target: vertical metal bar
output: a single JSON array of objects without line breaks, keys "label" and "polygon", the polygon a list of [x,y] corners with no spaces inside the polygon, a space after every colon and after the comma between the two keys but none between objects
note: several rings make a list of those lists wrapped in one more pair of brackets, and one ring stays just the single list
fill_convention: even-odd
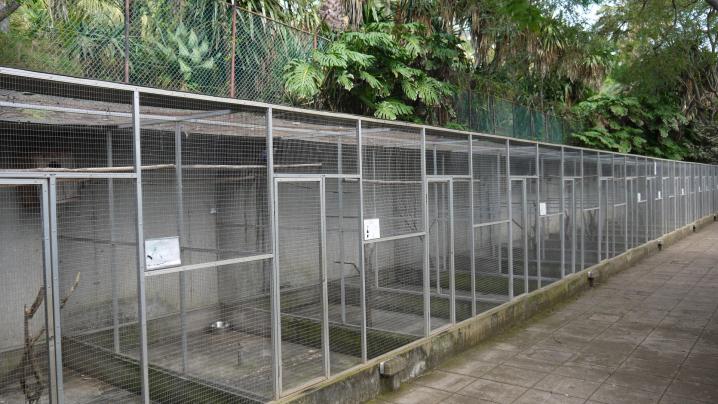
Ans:
[{"label": "vertical metal bar", "polygon": [[273,147],[273,111],[271,107],[266,108],[266,128],[267,132],[266,137],[267,174],[268,182],[267,188],[269,205],[269,223],[272,230],[272,253],[271,304],[271,335],[273,351],[272,360],[273,387],[274,398],[277,399],[282,395],[282,361],[281,328],[280,283],[279,260],[278,231],[278,214],[277,210],[278,200],[278,192],[277,185],[274,180]]},{"label": "vertical metal bar", "polygon": [[145,258],[142,181],[141,144],[140,109],[140,93],[136,89],[133,93],[133,121],[134,143],[134,155],[136,195],[136,210],[137,220],[136,224],[137,236],[137,282],[138,304],[138,320],[140,339],[139,343],[141,382],[141,390],[142,400],[147,404],[149,404],[150,396],[148,370],[148,350],[145,285]]},{"label": "vertical metal bar", "polygon": [[230,98],[235,98],[236,94],[235,93],[236,59],[236,18],[237,10],[235,7],[235,0],[232,0],[230,8],[232,14],[231,21],[231,52],[230,81],[229,85],[230,93]]},{"label": "vertical metal bar", "polygon": [[450,292],[450,320],[452,324],[456,323],[456,302],[455,279],[455,259],[454,220],[454,209],[453,180],[450,179],[448,183],[448,201],[449,213],[448,217],[449,223],[448,222],[449,232],[449,266],[450,286],[449,284]]},{"label": "vertical metal bar", "polygon": [[[378,258],[378,254],[373,254],[373,261],[374,259],[373,267],[375,272],[374,277],[375,288],[379,288]],[[377,216],[376,190],[377,187],[375,183],[372,187],[372,197],[373,217],[376,218]],[[376,152],[375,147],[372,151],[372,179],[376,179]],[[427,233],[426,237],[428,237],[428,227],[427,229]],[[429,226],[426,223],[425,226]]]},{"label": "vertical metal bar", "polygon": [[630,250],[629,243],[629,204],[628,175],[628,161],[626,156],[623,156],[624,174],[624,207],[625,211],[624,220],[624,251]]},{"label": "vertical metal bar", "polygon": [[43,278],[45,289],[45,328],[47,332],[46,342],[48,351],[49,397],[51,403],[64,403],[62,366],[61,331],[61,322],[59,304],[59,263],[57,246],[56,207],[56,194],[48,188],[55,186],[55,178],[51,177],[52,186],[47,180],[41,184],[42,201],[41,208],[41,217],[43,232]]},{"label": "vertical metal bar", "polygon": [[124,82],[129,83],[130,68],[129,55],[129,51],[130,47],[129,42],[130,20],[130,4],[131,0],[125,0],[124,3]]},{"label": "vertical metal bar", "polygon": [[543,173],[540,167],[539,145],[535,144],[535,155],[536,185],[536,203],[534,207],[535,215],[535,229],[534,231],[536,255],[536,266],[537,288],[541,288],[542,284],[541,277],[541,224],[540,207],[541,197],[540,184]]},{"label": "vertical metal bar", "polygon": [[468,135],[469,147],[469,153],[468,157],[469,165],[469,173],[470,177],[469,190],[470,223],[469,227],[470,233],[469,242],[470,240],[470,278],[471,284],[470,288],[471,298],[471,311],[472,317],[477,314],[476,299],[476,287],[475,283],[476,279],[475,256],[475,230],[473,226],[475,222],[474,187],[473,151],[473,140],[471,135]]},{"label": "vertical metal bar", "polygon": [[565,225],[566,221],[565,190],[566,186],[565,179],[564,154],[564,147],[561,145],[560,152],[560,207],[561,211],[560,220],[560,248],[561,252],[560,261],[560,275],[563,280],[566,274],[565,262],[566,246],[565,240],[566,236]]},{"label": "vertical metal bar", "polygon": [[524,293],[528,293],[530,284],[529,281],[529,261],[528,244],[528,215],[527,192],[526,179],[521,179],[522,193],[522,214],[523,236],[523,245],[524,289]]},{"label": "vertical metal bar", "polygon": [[367,315],[366,286],[365,253],[363,243],[364,201],[363,172],[363,157],[362,121],[358,118],[356,126],[357,146],[357,160],[359,180],[359,195],[358,228],[360,234],[358,238],[360,279],[360,298],[361,320],[360,328],[361,356],[362,362],[366,363],[368,359],[367,348]]},{"label": "vertical metal bar", "polygon": [[[340,284],[340,300],[341,318],[342,324],[346,324],[347,320],[346,315],[346,294],[344,255],[345,255],[344,236],[343,225],[344,219],[343,188],[343,178],[337,178],[338,208],[338,218],[339,224],[338,228],[339,254]],[[338,174],[341,175],[343,174],[342,142],[339,136],[337,140],[338,170]]]},{"label": "vertical metal bar", "polygon": [[571,264],[571,272],[574,273],[576,272],[577,251],[578,244],[577,235],[577,217],[578,209],[577,211],[576,188],[576,184],[575,179],[572,178],[570,181],[571,187],[571,202],[572,218],[571,241],[572,245]]},{"label": "vertical metal bar", "polygon": [[513,226],[512,185],[510,169],[510,144],[509,140],[505,140],[506,150],[506,165],[507,197],[508,232],[508,250],[507,254],[508,276],[509,280],[508,285],[509,300],[514,298],[514,284],[513,261]]},{"label": "vertical metal bar", "polygon": [[[182,129],[180,124],[175,124],[175,157],[176,205],[176,216],[177,230],[180,246],[180,254],[185,240],[184,231],[183,181],[182,154]],[[186,307],[186,271],[179,272],[179,300],[180,320],[181,342],[181,355],[182,373],[188,372],[187,330]]]},{"label": "vertical metal bar", "polygon": [[584,192],[585,190],[584,185],[585,181],[584,174],[584,155],[583,150],[580,150],[580,175],[581,181],[580,188],[581,190],[579,200],[580,210],[581,226],[580,243],[581,247],[580,256],[580,270],[583,270],[585,266],[585,222],[584,217],[585,213],[584,208],[585,195]]},{"label": "vertical metal bar", "polygon": [[325,179],[323,176],[320,181],[320,226],[321,262],[320,260],[321,273],[322,323],[321,327],[322,331],[322,341],[324,376],[328,379],[331,375],[331,366],[330,345],[329,326],[328,303],[328,290],[326,234],[326,198]]},{"label": "vertical metal bar", "polygon": [[428,181],[426,173],[426,130],[423,126],[421,129],[421,165],[422,187],[422,203],[421,207],[424,219],[424,227],[425,231],[424,242],[424,249],[423,272],[424,276],[423,283],[424,322],[425,337],[431,333],[431,329],[430,294],[430,283],[429,252],[430,245],[429,240],[429,222],[428,199]]},{"label": "vertical metal bar", "polygon": [[597,184],[597,192],[598,214],[598,226],[597,249],[597,263],[602,260],[603,220],[605,213],[602,208],[602,182],[601,178],[602,174],[601,163],[601,154],[596,152]]},{"label": "vertical metal bar", "polygon": [[[440,277],[440,245],[441,241],[440,234],[440,216],[439,193],[439,189],[440,183],[435,182],[427,184],[427,190],[433,187],[434,205],[435,212],[434,221],[434,232],[435,236],[434,247],[434,261],[436,281],[436,288],[437,294],[441,294]],[[437,162],[438,159],[436,145],[433,145],[433,174],[438,175]],[[427,224],[427,237],[431,240],[430,232],[431,230],[431,225]],[[429,210],[429,214],[431,214],[431,207],[426,208]]]},{"label": "vertical metal bar", "polygon": [[[116,252],[115,218],[114,195],[114,182],[113,178],[107,178],[108,190],[108,219],[109,223],[110,253],[110,275],[111,283],[112,305],[113,337],[113,349],[116,354],[120,353],[119,313],[118,292],[118,281],[116,271]],[[113,150],[112,133],[108,131],[106,136],[107,152],[107,163],[108,167],[113,167]]]},{"label": "vertical metal bar", "polygon": [[648,159],[644,157],[644,175],[645,173],[644,182],[645,184],[644,189],[646,193],[646,197],[645,206],[646,204],[645,213],[644,237],[644,242],[648,242],[650,238],[649,236],[650,218],[650,208],[649,204],[650,204],[649,190],[648,163]]}]

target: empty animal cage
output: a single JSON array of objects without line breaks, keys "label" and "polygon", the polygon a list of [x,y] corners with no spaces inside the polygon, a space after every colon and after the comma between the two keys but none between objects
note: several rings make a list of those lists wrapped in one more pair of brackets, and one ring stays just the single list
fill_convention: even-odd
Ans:
[{"label": "empty animal cage", "polygon": [[718,202],[718,167],[611,153],[374,119],[78,79],[0,68],[0,369],[0,402],[265,402],[288,395],[479,314],[715,212]]}]

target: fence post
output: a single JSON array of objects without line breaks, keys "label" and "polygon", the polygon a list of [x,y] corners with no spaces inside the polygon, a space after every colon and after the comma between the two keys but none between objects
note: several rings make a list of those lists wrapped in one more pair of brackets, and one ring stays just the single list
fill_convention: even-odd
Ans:
[{"label": "fence post", "polygon": [[235,7],[235,0],[232,0],[232,3],[230,7],[232,16],[231,21],[231,66],[230,78],[229,89],[230,98],[235,98],[235,86],[236,64],[236,19],[237,11]]},{"label": "fence post", "polygon": [[125,0],[124,27],[124,82],[129,84],[129,71],[130,67],[129,58],[129,39],[130,17],[130,0]]}]

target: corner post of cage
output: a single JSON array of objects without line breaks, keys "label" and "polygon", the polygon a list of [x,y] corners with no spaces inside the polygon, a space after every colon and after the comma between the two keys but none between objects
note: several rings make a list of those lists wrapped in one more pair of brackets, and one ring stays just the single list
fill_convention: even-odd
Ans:
[{"label": "corner post of cage", "polygon": [[474,187],[473,151],[473,135],[467,135],[469,143],[469,152],[468,156],[469,168],[469,197],[470,221],[471,225],[469,226],[470,232],[469,243],[470,241],[470,276],[471,284],[470,288],[471,298],[471,314],[473,318],[477,313],[476,301],[475,272],[475,231],[474,226],[475,222]]},{"label": "corner post of cage", "polygon": [[[175,179],[176,187],[175,191],[176,205],[176,219],[177,231],[180,247],[180,256],[181,254],[181,247],[185,241],[184,228],[183,184],[182,151],[182,130],[181,126],[178,122],[175,126]],[[181,368],[183,373],[188,372],[188,353],[187,330],[186,305],[186,272],[182,270],[179,274],[179,299],[180,321],[181,345]]]},{"label": "corner post of cage", "polygon": [[630,207],[628,184],[628,159],[624,154],[623,158],[624,186],[624,212],[625,210],[624,219],[624,251],[630,250],[629,243],[629,219],[628,221],[629,213],[629,205]]},{"label": "corner post of cage", "polygon": [[357,169],[359,177],[359,197],[358,220],[358,227],[360,234],[358,238],[358,246],[359,250],[358,254],[360,278],[360,309],[361,313],[360,326],[361,359],[364,364],[368,361],[367,346],[367,304],[366,300],[367,296],[366,289],[365,251],[363,242],[364,238],[363,234],[364,212],[364,195],[363,172],[363,157],[362,120],[357,118],[356,125],[357,151]]},{"label": "corner post of cage", "polygon": [[560,275],[562,280],[565,276],[566,272],[565,263],[566,246],[565,239],[566,235],[565,228],[566,215],[565,196],[565,186],[564,149],[562,145],[560,148],[560,204],[561,213],[559,217],[560,223]]},{"label": "corner post of cage", "polygon": [[536,190],[536,203],[534,207],[535,213],[535,232],[536,266],[537,288],[541,288],[542,283],[541,278],[541,249],[542,245],[541,240],[541,218],[540,214],[541,192],[541,188],[540,186],[543,173],[540,166],[540,155],[538,142],[535,145],[535,158]]},{"label": "corner post of cage", "polygon": [[277,399],[282,395],[282,371],[281,366],[282,362],[280,289],[279,268],[278,235],[277,215],[276,190],[274,178],[273,149],[273,111],[272,107],[267,107],[265,111],[266,115],[266,133],[267,182],[267,189],[269,209],[269,224],[271,229],[272,251],[272,270],[270,294],[271,302],[271,330],[272,352],[272,365],[273,387],[274,398]]},{"label": "corner post of cage", "polygon": [[53,355],[48,355],[49,367],[49,376],[51,384],[50,394],[51,402],[64,404],[64,389],[62,357],[62,335],[60,311],[60,296],[59,287],[60,283],[59,272],[59,260],[57,220],[57,213],[56,178],[53,174],[49,179],[49,183],[42,183],[42,200],[43,228],[45,264],[45,297],[47,302],[45,306],[46,326],[49,352]]},{"label": "corner post of cage", "polygon": [[134,145],[134,159],[136,194],[136,219],[137,241],[137,289],[138,301],[139,345],[140,355],[141,389],[142,400],[148,404],[150,399],[148,368],[148,361],[147,314],[145,290],[145,258],[144,235],[142,180],[141,143],[140,108],[140,94],[138,90],[133,90],[133,123]]},{"label": "corner post of cage", "polygon": [[423,242],[423,301],[424,323],[424,332],[425,336],[429,335],[431,331],[430,318],[430,279],[429,256],[430,247],[429,236],[430,232],[429,227],[428,196],[428,179],[426,173],[426,129],[423,125],[420,132],[421,136],[420,154],[422,187],[421,208],[423,216],[424,237]]},{"label": "corner post of cage", "polygon": [[514,297],[514,292],[513,249],[513,222],[512,189],[510,165],[510,142],[507,138],[505,142],[506,150],[506,171],[507,193],[506,197],[507,203],[508,233],[508,249],[507,254],[508,276],[509,280],[508,285],[508,296],[511,301]]}]

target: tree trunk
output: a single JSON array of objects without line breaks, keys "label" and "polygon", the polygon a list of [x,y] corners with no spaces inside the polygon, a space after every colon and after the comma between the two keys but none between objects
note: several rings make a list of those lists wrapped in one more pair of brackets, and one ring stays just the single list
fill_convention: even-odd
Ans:
[{"label": "tree trunk", "polygon": [[16,0],[11,0],[8,2],[5,0],[0,0],[0,32],[7,32],[9,29],[9,16],[13,13],[19,8],[21,4]]}]

